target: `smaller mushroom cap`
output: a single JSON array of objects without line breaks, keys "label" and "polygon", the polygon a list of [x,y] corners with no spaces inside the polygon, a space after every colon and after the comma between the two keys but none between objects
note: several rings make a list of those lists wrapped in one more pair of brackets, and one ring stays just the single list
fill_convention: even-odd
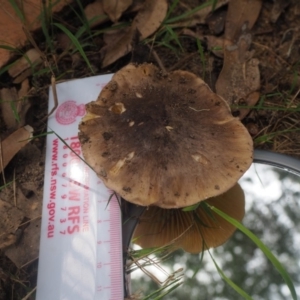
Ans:
[{"label": "smaller mushroom cap", "polygon": [[185,71],[175,71],[167,75],[163,74],[152,64],[134,65],[130,64],[117,72],[100,94],[97,100],[86,105],[87,114],[83,119],[79,127],[80,131],[79,135],[85,160],[103,180],[107,187],[115,191],[128,201],[142,206],[155,205],[165,208],[175,208],[189,206],[208,198],[222,194],[234,185],[251,164],[253,150],[252,139],[247,130],[237,118],[233,117],[227,104],[223,99],[211,91],[204,81],[193,74]]},{"label": "smaller mushroom cap", "polygon": [[228,240],[236,228],[224,219],[207,207],[202,206],[206,202],[210,205],[215,207],[237,220],[240,221],[244,218],[245,208],[244,192],[238,183],[235,186],[225,193],[216,197],[211,198],[200,204],[196,210],[186,212],[181,209],[163,209],[158,207],[152,206],[146,209],[141,216],[133,235],[134,242],[144,248],[160,247],[169,246],[173,250],[180,248],[190,253],[199,253],[205,250],[219,246]]}]

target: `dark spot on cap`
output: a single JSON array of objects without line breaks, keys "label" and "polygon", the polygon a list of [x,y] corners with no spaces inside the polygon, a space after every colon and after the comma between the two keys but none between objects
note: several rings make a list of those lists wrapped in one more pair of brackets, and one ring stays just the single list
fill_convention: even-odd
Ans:
[{"label": "dark spot on cap", "polygon": [[131,188],[129,187],[123,187],[123,190],[126,192],[130,193],[131,192]]},{"label": "dark spot on cap", "polygon": [[179,80],[180,85],[181,84],[185,84],[187,81],[185,77],[181,76]]},{"label": "dark spot on cap", "polygon": [[113,137],[113,134],[108,132],[104,132],[102,135],[105,140],[107,141]]},{"label": "dark spot on cap", "polygon": [[219,185],[215,185],[215,189],[218,190],[220,189]]},{"label": "dark spot on cap", "polygon": [[196,92],[196,90],[191,88],[189,88],[188,91],[189,94],[195,94]]},{"label": "dark spot on cap", "polygon": [[102,157],[108,157],[110,154],[110,152],[103,152],[102,155]]},{"label": "dark spot on cap", "polygon": [[106,88],[110,90],[110,91],[114,91],[117,90],[118,86],[116,81],[113,80],[109,82],[106,86]]}]

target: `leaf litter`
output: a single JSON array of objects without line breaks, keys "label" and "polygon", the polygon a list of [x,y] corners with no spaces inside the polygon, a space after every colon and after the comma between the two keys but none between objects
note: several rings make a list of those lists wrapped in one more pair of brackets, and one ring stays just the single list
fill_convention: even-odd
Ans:
[{"label": "leaf litter", "polygon": [[[134,40],[135,36],[138,36],[138,40],[143,40],[148,37],[152,34],[159,28],[163,21],[166,15],[167,11],[167,0],[146,0],[133,20],[131,25],[126,28],[118,30],[114,34],[112,39],[103,38],[110,42],[102,48],[100,52],[103,59],[102,62],[102,68],[106,67],[114,62],[118,59],[129,53],[132,49],[132,44]],[[111,35],[109,32],[105,35]]]}]

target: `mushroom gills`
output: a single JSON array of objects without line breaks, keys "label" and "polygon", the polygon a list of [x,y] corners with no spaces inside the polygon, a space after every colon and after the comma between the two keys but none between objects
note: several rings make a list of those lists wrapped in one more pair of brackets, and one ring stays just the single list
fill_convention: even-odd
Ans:
[{"label": "mushroom gills", "polygon": [[239,184],[237,184],[225,193],[216,197],[210,198],[200,203],[196,209],[191,211],[184,211],[181,209],[164,209],[159,207],[151,206],[144,211],[134,232],[133,237],[134,242],[143,248],[162,247],[170,247],[172,251],[181,248],[187,252],[192,253],[199,253],[205,250],[219,246],[228,240],[236,228],[218,215],[209,209],[206,203],[219,209],[231,217],[239,221],[243,219],[245,212],[245,200],[244,193]]}]

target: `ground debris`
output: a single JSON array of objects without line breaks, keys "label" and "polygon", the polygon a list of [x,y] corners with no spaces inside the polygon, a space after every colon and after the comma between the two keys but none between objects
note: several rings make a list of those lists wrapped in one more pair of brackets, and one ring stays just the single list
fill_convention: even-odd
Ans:
[{"label": "ground debris", "polygon": [[119,18],[120,18],[124,11],[126,11],[128,7],[132,4],[133,0],[121,0],[123,1],[115,0],[103,0],[102,2],[102,6],[104,11],[109,17],[112,22],[117,22]]},{"label": "ground debris", "polygon": [[30,88],[28,79],[26,79],[21,83],[21,88],[17,93],[17,89],[15,87],[11,88],[4,88],[0,90],[0,96],[1,102],[0,100],[1,113],[4,121],[8,129],[16,129],[25,125],[26,120],[25,119],[27,112],[31,105],[29,101],[27,96]]},{"label": "ground debris", "polygon": [[105,13],[103,6],[103,2],[101,0],[97,0],[87,5],[84,10],[85,14],[86,17],[89,22],[90,27],[92,28],[105,22],[108,21],[108,18],[106,14]]},{"label": "ground debris", "polygon": [[258,59],[252,58],[253,53],[248,51],[251,42],[251,38],[249,34],[243,34],[236,45],[226,46],[224,50],[224,61],[222,70],[216,83],[216,88],[217,94],[221,95],[228,103],[232,108],[232,112],[241,119],[242,119],[249,113],[250,109],[249,107],[254,106],[257,102],[259,98],[260,78],[259,68],[258,67],[259,63]]},{"label": "ground debris", "polygon": [[[8,74],[14,78],[16,77],[25,71],[31,68],[32,70],[30,71],[28,75],[31,75],[34,67],[42,63],[42,58],[40,57],[40,53],[35,49],[30,49],[18,60],[8,69]],[[22,82],[25,78],[21,80]]]},{"label": "ground debris", "polygon": [[258,59],[253,58],[254,51],[249,51],[252,42],[252,38],[250,32],[258,17],[261,9],[262,4],[261,0],[249,1],[232,0],[229,5],[227,14],[223,45],[224,57],[223,67],[216,84],[216,92],[226,100],[231,107],[234,115],[242,119],[249,113],[250,107],[255,105],[259,99],[260,80],[259,63]]},{"label": "ground debris", "polygon": [[31,262],[35,259],[38,259],[39,250],[40,232],[40,219],[36,219],[31,221],[30,220],[30,224],[26,224],[29,226],[26,226],[22,233],[22,237],[21,237],[19,242],[6,249],[5,254],[18,268],[22,267],[23,265]]},{"label": "ground debris", "polygon": [[6,248],[7,247],[15,243],[17,239],[17,235],[16,232],[22,221],[24,217],[24,213],[21,210],[9,203],[0,199],[0,216],[1,214],[0,223],[0,249]]},{"label": "ground debris", "polygon": [[132,50],[132,45],[135,38],[137,35],[139,40],[143,40],[155,32],[160,26],[166,15],[167,11],[167,0],[146,0],[144,4],[139,11],[133,20],[131,26],[120,30],[115,31],[112,38],[106,38],[108,43],[101,49],[100,53],[102,57],[102,67],[106,67],[127,54]]},{"label": "ground debris", "polygon": [[30,142],[30,138],[32,137],[33,128],[31,126],[27,125],[23,127],[22,127],[15,131],[9,136],[4,140],[1,143],[1,151],[2,159],[0,162],[1,163],[0,168],[0,174],[4,170],[7,165],[16,154],[29,142]]}]

